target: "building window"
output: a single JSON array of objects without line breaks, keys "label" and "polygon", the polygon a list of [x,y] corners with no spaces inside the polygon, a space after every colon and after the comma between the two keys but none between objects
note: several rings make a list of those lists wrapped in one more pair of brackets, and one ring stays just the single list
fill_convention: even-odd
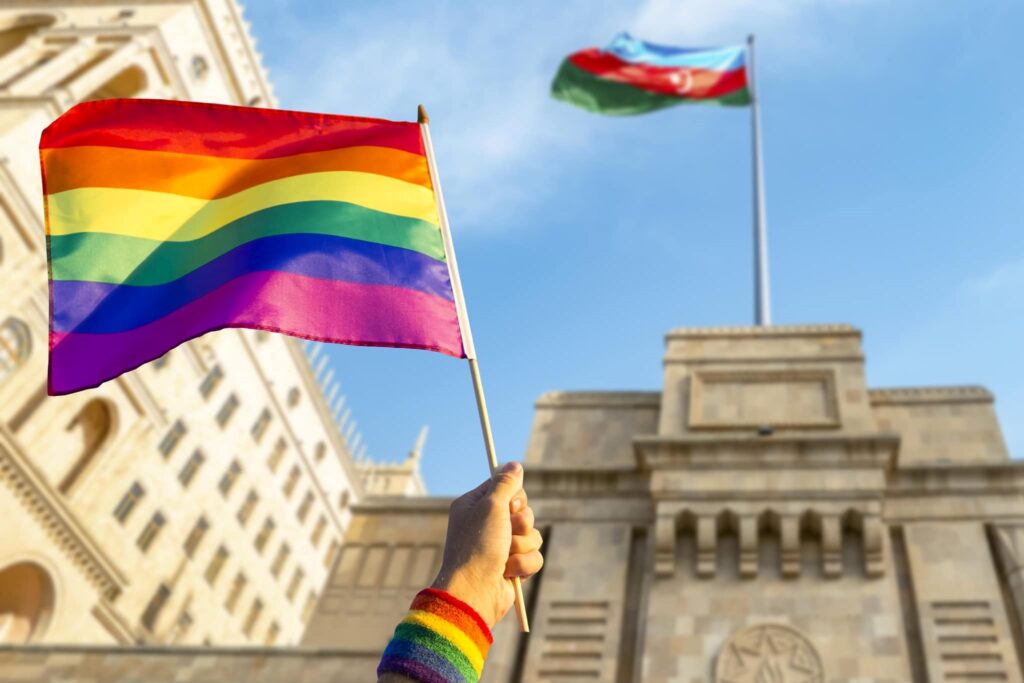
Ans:
[{"label": "building window", "polygon": [[318,520],[311,537],[311,541],[314,547],[318,547],[321,538],[326,527],[326,519],[322,514]]},{"label": "building window", "polygon": [[175,627],[170,639],[171,643],[179,643],[186,638],[194,622],[192,615],[187,609],[182,609],[176,621]]},{"label": "building window", "polygon": [[178,479],[182,486],[186,488],[188,487],[205,461],[205,457],[201,451],[197,449],[190,456],[179,472]]},{"label": "building window", "polygon": [[235,394],[230,394],[218,411],[216,417],[217,424],[222,428],[226,426],[236,411],[239,405],[239,400]]},{"label": "building window", "polygon": [[178,419],[161,440],[158,446],[159,451],[164,459],[167,459],[181,440],[186,432],[186,428],[182,420]]},{"label": "building window", "polygon": [[214,365],[205,376],[199,387],[199,391],[203,399],[208,399],[213,393],[219,385],[224,376],[220,365]]},{"label": "building window", "polygon": [[159,370],[163,369],[168,364],[169,360],[170,352],[169,352],[151,362],[154,369]]},{"label": "building window", "polygon": [[140,534],[136,542],[137,547],[144,552],[148,551],[164,526],[166,521],[161,512],[155,512]]},{"label": "building window", "polygon": [[145,494],[145,490],[139,482],[134,482],[123,496],[113,511],[113,515],[121,524],[125,523],[140,501]]},{"label": "building window", "polygon": [[160,584],[143,613],[140,621],[144,628],[151,632],[155,630],[156,623],[160,613],[166,604],[171,592],[170,588],[164,584]]},{"label": "building window", "polygon": [[247,579],[244,573],[238,572],[233,582],[230,590],[224,604],[229,613],[233,613],[239,599],[247,583]]},{"label": "building window", "polygon": [[287,543],[282,543],[282,544],[271,566],[271,572],[275,579],[279,577],[290,554],[290,548]]},{"label": "building window", "polygon": [[299,467],[297,465],[292,467],[283,486],[283,491],[285,496],[290,499],[298,482],[300,475]]},{"label": "building window", "polygon": [[246,637],[251,637],[253,629],[263,610],[263,603],[259,598],[255,598],[251,606],[243,626],[243,632]]},{"label": "building window", "polygon": [[221,544],[218,548],[207,567],[204,575],[206,580],[209,585],[213,586],[229,556],[229,551]]},{"label": "building window", "polygon": [[209,528],[209,523],[205,517],[201,515],[187,537],[183,545],[184,551],[187,556],[191,558],[199,546]]},{"label": "building window", "polygon": [[317,595],[315,591],[310,591],[305,604],[303,608],[302,617],[303,622],[308,622],[312,615],[317,601]]},{"label": "building window", "polygon": [[300,505],[297,512],[297,515],[300,522],[305,522],[311,507],[314,501],[314,496],[312,492],[307,492]]},{"label": "building window", "polygon": [[283,437],[280,437],[275,443],[267,462],[268,467],[270,471],[275,473],[280,465],[287,447],[287,443]]},{"label": "building window", "polygon": [[227,499],[241,472],[241,467],[236,459],[229,466],[223,475],[218,485],[218,488],[223,496]]},{"label": "building window", "polygon": [[343,510],[347,509],[350,503],[350,492],[347,490],[341,492],[339,496],[339,509]]},{"label": "building window", "polygon": [[327,447],[324,442],[318,442],[315,447],[314,452],[315,461],[318,462],[322,461],[326,454]]},{"label": "building window", "polygon": [[195,80],[203,80],[209,71],[209,65],[205,57],[197,54],[193,56],[190,63],[192,75]]},{"label": "building window", "polygon": [[292,408],[296,407],[300,403],[301,393],[298,387],[292,387],[287,394],[287,405]]},{"label": "building window", "polygon": [[289,601],[294,601],[295,596],[297,593],[304,576],[304,571],[300,568],[296,568],[294,571],[286,593],[286,596]]},{"label": "building window", "polygon": [[238,511],[237,516],[238,521],[244,528],[251,516],[258,502],[259,498],[255,490],[250,490]]},{"label": "building window", "polygon": [[254,545],[258,552],[262,554],[276,526],[273,520],[269,517],[267,517],[254,541]]},{"label": "building window", "polygon": [[258,443],[261,441],[271,421],[272,416],[270,410],[265,407],[261,412],[252,426],[250,432],[254,440]]},{"label": "building window", "polygon": [[333,564],[340,549],[340,544],[335,540],[331,540],[329,547],[324,559],[324,566],[329,569]]},{"label": "building window", "polygon": [[17,368],[24,364],[31,350],[31,339],[29,329],[25,323],[15,318],[7,318],[0,327],[0,383],[7,379]]},{"label": "building window", "polygon": [[280,633],[280,626],[276,621],[271,623],[267,631],[264,643],[269,646],[275,644]]}]

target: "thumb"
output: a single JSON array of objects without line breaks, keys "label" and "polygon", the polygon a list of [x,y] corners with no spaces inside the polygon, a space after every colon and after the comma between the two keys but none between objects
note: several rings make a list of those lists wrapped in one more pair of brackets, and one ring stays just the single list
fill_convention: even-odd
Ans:
[{"label": "thumb", "polygon": [[514,461],[505,464],[494,476],[492,480],[493,484],[492,494],[498,501],[507,505],[511,502],[512,498],[522,489],[523,481],[523,468],[519,463]]}]

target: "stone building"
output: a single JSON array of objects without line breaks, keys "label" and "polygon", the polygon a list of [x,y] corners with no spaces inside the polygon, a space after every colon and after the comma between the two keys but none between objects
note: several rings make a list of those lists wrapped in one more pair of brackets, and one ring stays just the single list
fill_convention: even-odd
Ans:
[{"label": "stone building", "polygon": [[[9,0],[0,5],[0,364],[0,675],[25,681],[369,681],[381,649],[414,592],[428,582],[439,564],[449,499],[426,496],[418,471],[421,442],[404,462],[377,467],[352,454],[360,442],[323,359],[285,338],[232,330],[207,336],[96,390],[63,398],[44,396],[47,300],[36,143],[42,127],[78,100],[117,96],[153,96],[273,106],[275,101],[234,1]],[[527,451],[527,489],[546,538],[546,568],[525,586],[533,633],[519,634],[511,617],[500,625],[484,679],[496,683],[826,683],[1024,682],[1024,468],[1008,457],[989,393],[980,387],[868,389],[859,330],[833,325],[675,330],[667,335],[662,388],[645,392],[555,392],[540,397]]]},{"label": "stone building", "polygon": [[345,410],[345,437],[338,426],[342,397],[325,360],[286,337],[234,330],[208,335],[98,389],[56,399],[45,396],[48,296],[38,150],[40,131],[76,102],[113,97],[153,97],[273,106],[276,102],[235,0],[168,0],[161,2],[111,2],[100,0],[0,2],[0,318],[0,617],[0,642],[293,644],[299,641],[351,519],[350,505],[363,496],[362,480],[373,468],[356,469],[351,453],[359,438]]}]

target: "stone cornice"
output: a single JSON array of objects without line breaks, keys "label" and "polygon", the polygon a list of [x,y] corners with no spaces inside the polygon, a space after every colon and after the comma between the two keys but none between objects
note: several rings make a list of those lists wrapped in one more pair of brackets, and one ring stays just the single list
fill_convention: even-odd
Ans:
[{"label": "stone cornice", "polygon": [[543,394],[535,401],[535,408],[583,408],[656,409],[660,407],[661,401],[661,391],[551,391]]},{"label": "stone cornice", "polygon": [[105,598],[113,600],[129,582],[127,576],[102,549],[85,528],[78,523],[74,516],[57,494],[52,489],[14,440],[10,438],[5,429],[0,429],[0,479],[10,487],[15,497],[47,533],[58,548],[69,556],[72,561]]},{"label": "stone cornice", "polygon": [[832,336],[838,335],[860,337],[861,331],[849,324],[818,324],[816,325],[782,325],[760,326],[734,326],[683,328],[675,328],[666,335],[666,340],[681,339],[781,337],[798,337],[827,335]]},{"label": "stone cornice", "polygon": [[872,406],[883,405],[924,404],[937,403],[945,404],[954,403],[994,403],[994,395],[983,386],[971,385],[955,386],[915,387],[869,389],[868,394]]},{"label": "stone cornice", "polygon": [[780,434],[767,436],[718,434],[664,437],[655,435],[636,437],[633,442],[640,469],[712,469],[717,470],[740,469],[887,469],[895,466],[900,438],[896,433],[868,433],[858,434],[840,433],[836,434]]},{"label": "stone cornice", "polygon": [[1024,495],[1024,461],[1008,461],[1003,463],[968,465],[924,465],[896,469],[889,474],[886,496],[893,498],[907,498],[958,495],[974,497],[988,495]]},{"label": "stone cornice", "polygon": [[530,466],[525,473],[525,487],[532,498],[649,497],[649,473],[639,471],[635,468],[610,468],[606,469],[578,468],[552,468],[540,466]]},{"label": "stone cornice", "polygon": [[364,499],[351,507],[352,514],[408,514],[412,513],[433,514],[447,514],[454,497],[427,496],[419,497],[375,496]]}]

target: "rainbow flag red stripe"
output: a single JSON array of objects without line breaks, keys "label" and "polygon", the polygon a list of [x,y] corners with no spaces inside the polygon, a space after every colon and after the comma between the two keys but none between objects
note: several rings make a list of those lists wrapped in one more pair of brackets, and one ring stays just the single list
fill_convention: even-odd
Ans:
[{"label": "rainbow flag red stripe", "polygon": [[308,339],[348,344],[426,349],[465,357],[435,198],[419,126],[415,123],[195,103],[151,100],[107,100],[77,105],[45,129],[40,144],[45,200],[51,296],[49,393],[63,394],[95,386],[162,355],[180,343],[215,329],[241,327],[274,331]]},{"label": "rainbow flag red stripe", "polygon": [[552,95],[556,98],[591,111],[615,115],[638,114],[688,102],[741,106],[750,104],[751,98],[747,84],[746,53],[743,47],[696,49],[668,47],[640,41],[622,32],[605,49],[591,48],[570,55],[562,64],[552,86]]}]

